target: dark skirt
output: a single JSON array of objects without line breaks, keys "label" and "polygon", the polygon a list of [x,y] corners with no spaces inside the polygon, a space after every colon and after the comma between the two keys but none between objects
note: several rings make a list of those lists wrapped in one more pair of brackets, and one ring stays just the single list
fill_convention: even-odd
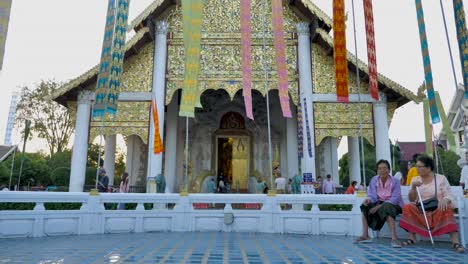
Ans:
[{"label": "dark skirt", "polygon": [[367,205],[361,205],[361,211],[367,219],[368,226],[373,230],[379,231],[385,223],[388,216],[389,216],[395,219],[397,215],[402,213],[402,209],[399,205],[395,205],[391,203],[383,203],[382,207],[373,214],[369,214],[369,210],[383,202],[379,202],[377,203],[371,203]]}]

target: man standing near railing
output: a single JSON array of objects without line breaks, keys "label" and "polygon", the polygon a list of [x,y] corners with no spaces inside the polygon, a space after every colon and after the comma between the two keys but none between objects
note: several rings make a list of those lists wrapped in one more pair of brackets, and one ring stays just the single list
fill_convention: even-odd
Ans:
[{"label": "man standing near railing", "polygon": [[331,175],[329,174],[328,173],[327,178],[323,183],[323,194],[334,194],[336,193],[336,189],[335,184],[331,178]]},{"label": "man standing near railing", "polygon": [[99,172],[100,179],[98,183],[98,188],[99,192],[108,192],[109,179],[107,175],[106,174],[106,170],[103,168],[101,168]]}]

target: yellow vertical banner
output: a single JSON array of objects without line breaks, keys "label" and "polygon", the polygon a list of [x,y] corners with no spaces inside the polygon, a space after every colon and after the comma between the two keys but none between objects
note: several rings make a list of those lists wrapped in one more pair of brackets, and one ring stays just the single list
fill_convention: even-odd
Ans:
[{"label": "yellow vertical banner", "polygon": [[2,70],[3,60],[4,58],[5,48],[7,36],[9,21],[10,14],[12,2],[12,0],[0,0],[0,70]]},{"label": "yellow vertical banner", "polygon": [[196,103],[196,97],[198,97],[198,76],[200,69],[201,34],[203,9],[203,0],[182,0],[183,32],[185,59],[184,79],[183,86],[182,97],[179,114],[181,116],[194,117],[194,111]]}]

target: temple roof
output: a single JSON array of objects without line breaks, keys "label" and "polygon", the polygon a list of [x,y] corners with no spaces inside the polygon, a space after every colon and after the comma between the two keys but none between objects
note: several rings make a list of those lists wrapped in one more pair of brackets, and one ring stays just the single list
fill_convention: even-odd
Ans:
[{"label": "temple roof", "polygon": [[[137,33],[125,44],[125,58],[129,57],[137,53],[139,48],[143,46],[146,42],[152,41],[152,33],[146,22],[159,15],[171,5],[175,4],[173,0],[155,0],[139,15],[129,24],[128,31],[134,29]],[[328,33],[332,27],[332,19],[309,0],[294,0],[290,2],[298,12],[302,14],[304,21],[316,22],[317,28],[313,41],[333,51],[333,39]],[[71,80],[58,89],[51,97],[56,101],[64,105],[69,101],[75,101],[79,91],[93,84],[97,81],[98,69],[98,64],[85,73]],[[397,102],[397,107],[412,101],[418,103],[422,100],[412,92],[396,82],[379,73],[378,76],[379,90],[386,93],[388,101]],[[356,71],[356,60],[354,55],[348,51],[348,66],[352,71]],[[360,72],[365,74],[366,81],[368,79],[368,68],[367,64],[358,59],[358,67]],[[176,3],[181,1],[176,0]]]}]

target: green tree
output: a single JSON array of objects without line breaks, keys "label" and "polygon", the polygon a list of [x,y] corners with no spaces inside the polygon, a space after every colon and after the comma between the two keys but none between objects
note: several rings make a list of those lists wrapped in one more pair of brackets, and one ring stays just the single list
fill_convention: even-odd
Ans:
[{"label": "green tree", "polygon": [[58,186],[69,186],[69,182],[71,166],[71,150],[64,150],[66,151],[56,153],[48,158],[47,163],[50,170],[50,174],[49,177],[53,185]]},{"label": "green tree", "polygon": [[441,147],[437,147],[437,153],[439,158],[435,157],[435,165],[437,165],[435,171],[446,176],[448,180],[451,185],[458,185],[460,177],[461,169],[457,164],[457,162],[460,158],[456,153],[450,150],[445,150]]},{"label": "green tree", "polygon": [[74,129],[74,124],[68,108],[60,105],[52,100],[54,93],[56,93],[61,84],[54,81],[48,81],[41,81],[35,88],[23,87],[21,91],[20,98],[17,108],[17,125],[22,125],[26,119],[31,120],[33,124],[31,128],[32,134],[31,138],[36,136],[47,141],[50,155],[64,151],[67,147],[71,135]]},{"label": "green tree", "polygon": [[[366,183],[368,184],[371,178],[377,174],[376,169],[376,162],[375,147],[370,144],[367,140],[364,140],[364,156],[366,171]],[[340,181],[344,186],[348,186],[350,184],[349,179],[349,157],[347,152],[339,161],[339,173]],[[400,151],[399,147],[394,145],[390,142],[392,158],[394,159],[394,162],[390,161],[389,160],[390,164],[395,163],[395,168],[392,169],[393,174],[394,173],[399,170],[400,155]],[[361,162],[360,166],[361,170],[361,180],[363,177],[362,165],[361,154],[361,149],[359,154]]]}]

